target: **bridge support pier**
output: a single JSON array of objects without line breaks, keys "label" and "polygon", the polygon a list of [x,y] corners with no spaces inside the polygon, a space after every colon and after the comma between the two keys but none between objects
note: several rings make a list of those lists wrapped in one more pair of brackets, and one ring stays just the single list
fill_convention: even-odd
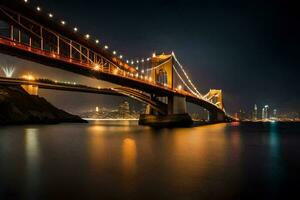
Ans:
[{"label": "bridge support pier", "polygon": [[148,106],[147,105],[146,114],[141,114],[139,119],[139,123],[140,125],[144,125],[156,127],[177,127],[190,126],[193,122],[191,118],[187,112],[186,101],[185,97],[179,96],[170,96],[168,98],[167,113],[165,114],[159,114]]},{"label": "bridge support pier", "polygon": [[36,85],[21,85],[21,86],[28,94],[36,96],[38,95],[38,91],[39,87]]},{"label": "bridge support pier", "polygon": [[218,122],[225,122],[226,120],[226,118],[225,113],[217,111],[210,111],[209,114],[209,122],[215,123]]}]

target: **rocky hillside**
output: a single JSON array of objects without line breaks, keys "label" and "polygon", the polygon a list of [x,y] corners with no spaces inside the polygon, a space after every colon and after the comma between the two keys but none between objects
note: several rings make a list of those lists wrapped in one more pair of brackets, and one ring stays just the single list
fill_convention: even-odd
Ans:
[{"label": "rocky hillside", "polygon": [[66,122],[86,122],[79,117],[68,113],[55,107],[48,102],[43,98],[36,96],[29,95],[22,87],[16,86],[0,86],[0,125],[19,124],[46,124]]}]

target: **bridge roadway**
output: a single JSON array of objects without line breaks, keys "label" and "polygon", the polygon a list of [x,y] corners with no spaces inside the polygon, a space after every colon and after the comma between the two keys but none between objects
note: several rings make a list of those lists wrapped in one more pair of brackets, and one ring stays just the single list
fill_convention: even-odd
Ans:
[{"label": "bridge roadway", "polygon": [[44,79],[28,80],[24,79],[10,78],[0,77],[0,85],[7,85],[11,86],[20,85],[29,85],[38,86],[38,88],[45,89],[56,90],[76,92],[89,93],[95,94],[110,95],[117,96],[130,97],[139,101],[150,105],[154,109],[161,112],[166,112],[166,105],[161,102],[152,100],[150,96],[146,94],[139,91],[128,88],[123,87],[107,88],[96,88],[79,84],[71,84],[59,82],[51,81],[53,80]]},{"label": "bridge roadway", "polygon": [[[33,85],[37,86],[42,89],[58,90],[75,92],[79,92],[97,94],[107,95],[120,96],[125,96],[133,98],[139,101],[150,105],[154,109],[162,113],[166,112],[167,105],[159,101],[154,100],[148,95],[142,92],[128,88],[124,87],[106,88],[96,88],[79,84],[68,84],[45,79],[28,80],[24,79],[0,77],[0,85]],[[203,104],[203,101],[198,100],[198,98],[193,98],[193,96],[188,96],[187,94],[186,98],[187,102],[189,102],[203,107],[205,107],[211,104]]]},{"label": "bridge roadway", "polygon": [[[93,70],[92,66],[83,64],[85,63],[75,62],[69,59],[65,59],[61,56],[57,56],[53,57],[51,53],[30,47],[26,46],[27,45],[17,43],[6,38],[0,37],[0,52],[32,61],[72,72],[91,77],[113,83],[119,85],[123,87],[135,89],[141,91],[158,96],[182,96],[186,98],[186,101],[200,106],[211,112],[216,112],[225,113],[222,109],[210,102],[204,99],[198,97],[184,90],[174,90],[170,88],[159,85],[152,82],[137,78],[117,73],[111,73],[113,72],[99,70],[97,71]],[[113,95],[113,93],[109,93]]]}]

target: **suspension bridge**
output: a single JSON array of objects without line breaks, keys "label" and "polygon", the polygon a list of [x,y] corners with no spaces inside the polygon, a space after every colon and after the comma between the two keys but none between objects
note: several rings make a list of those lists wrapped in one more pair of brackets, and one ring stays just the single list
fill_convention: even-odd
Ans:
[{"label": "suspension bridge", "polygon": [[[20,82],[20,80],[14,80],[10,83],[30,85],[37,87],[52,89],[61,89],[77,91],[94,92],[101,94],[118,95],[124,95],[138,100],[147,104],[146,113],[140,116],[140,123],[149,125],[160,122],[172,124],[183,124],[191,122],[191,119],[187,113],[186,103],[189,102],[200,106],[206,109],[209,113],[209,120],[212,122],[223,122],[233,120],[230,116],[226,114],[223,100],[222,91],[218,89],[211,89],[208,93],[204,94],[200,93],[198,89],[188,75],[184,67],[176,56],[174,52],[167,54],[154,54],[149,57],[141,59],[126,59],[125,56],[113,50],[97,38],[92,37],[90,34],[82,34],[77,26],[72,26],[66,21],[56,18],[53,13],[37,5],[33,5],[29,0],[4,0],[0,2],[0,52],[9,55],[17,57],[48,66],[65,70],[71,72],[116,84],[120,86],[115,88],[99,91],[94,88],[64,87],[53,84],[46,85],[41,83],[31,82]],[[8,83],[7,80],[2,80],[2,83]]]}]

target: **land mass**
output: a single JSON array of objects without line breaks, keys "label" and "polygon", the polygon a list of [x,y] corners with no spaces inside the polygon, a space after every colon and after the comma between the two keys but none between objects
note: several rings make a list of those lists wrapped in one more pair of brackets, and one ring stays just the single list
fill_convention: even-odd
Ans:
[{"label": "land mass", "polygon": [[70,114],[62,110],[55,107],[42,97],[30,95],[20,86],[0,86],[0,125],[26,124],[49,124],[69,122],[70,123],[82,123],[87,122],[78,116]]}]

